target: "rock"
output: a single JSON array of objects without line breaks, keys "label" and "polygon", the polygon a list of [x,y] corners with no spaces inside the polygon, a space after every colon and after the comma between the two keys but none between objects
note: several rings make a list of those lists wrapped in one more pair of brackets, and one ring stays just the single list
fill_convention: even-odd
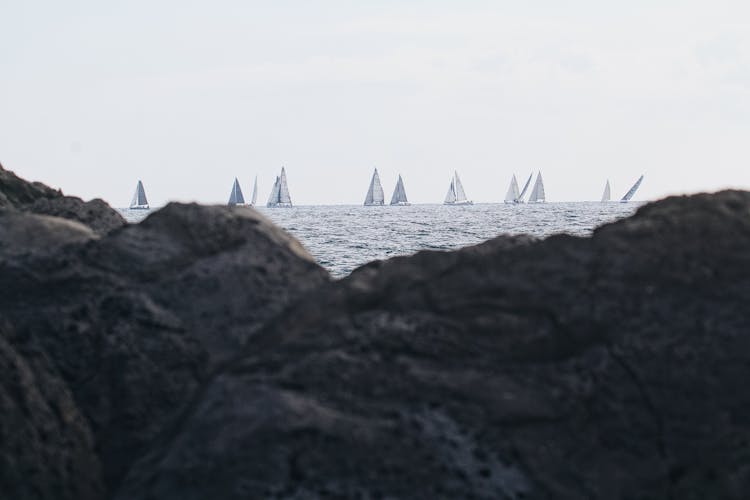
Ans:
[{"label": "rock", "polygon": [[29,182],[20,178],[10,171],[5,170],[0,163],[0,208],[19,208],[23,206],[31,204],[40,199],[49,199],[61,197],[62,193],[38,182]]},{"label": "rock", "polygon": [[40,498],[76,498],[88,500],[102,498],[104,492],[100,471],[101,467],[94,450],[94,443],[89,426],[79,411],[68,389],[42,352],[31,350],[19,353],[6,340],[7,332],[0,334],[0,454],[0,492],[2,498],[13,499]]},{"label": "rock", "polygon": [[126,222],[120,213],[110,207],[102,199],[96,199],[85,202],[79,198],[67,196],[56,198],[40,198],[31,204],[24,206],[24,210],[33,213],[51,215],[80,222],[89,227],[97,234],[102,235],[124,226]]},{"label": "rock", "polygon": [[65,245],[80,243],[97,238],[96,234],[88,227],[74,221],[55,217],[19,213],[0,210],[0,256],[9,257],[33,252],[50,253],[59,251]]},{"label": "rock", "polygon": [[118,493],[118,499],[281,498],[694,498],[741,499],[750,489],[750,396],[742,385],[750,375],[750,193],[725,193],[668,199],[642,208],[634,217],[599,229],[590,239],[559,235],[542,241],[504,237],[456,252],[427,252],[366,266],[342,281],[328,284],[257,334],[250,345],[210,375],[176,423],[131,470]]},{"label": "rock", "polygon": [[125,225],[126,221],[118,212],[107,205],[104,201],[97,199],[87,202],[75,197],[64,196],[61,191],[52,189],[39,182],[30,183],[18,177],[12,172],[5,170],[0,164],[0,208],[8,210],[16,210],[44,215],[57,216],[79,222],[91,228],[95,233],[102,235]]},{"label": "rock", "polygon": [[[0,379],[11,381],[0,419],[0,430],[23,429],[17,422],[26,418],[27,436],[44,435],[19,457],[18,467],[0,475],[0,498],[110,498],[126,471],[191,399],[209,373],[249,342],[256,332],[302,294],[325,283],[330,278],[295,241],[253,210],[172,204],[140,223],[98,236],[78,222],[19,211],[0,213],[0,315],[10,326],[2,335],[12,362],[3,362]],[[47,409],[61,406],[52,396],[64,400],[80,418],[67,430],[60,422],[60,415]],[[0,458],[20,453],[20,438],[0,441]],[[15,383],[22,371],[32,382]],[[28,352],[46,362],[31,364]],[[24,476],[19,470],[36,470],[34,475]],[[24,207],[40,201],[26,200]]]}]

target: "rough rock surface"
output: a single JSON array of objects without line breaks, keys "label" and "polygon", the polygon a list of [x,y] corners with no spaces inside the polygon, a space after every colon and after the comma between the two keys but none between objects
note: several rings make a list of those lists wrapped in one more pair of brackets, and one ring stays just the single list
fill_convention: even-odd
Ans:
[{"label": "rough rock surface", "polygon": [[107,205],[104,201],[97,199],[86,202],[77,197],[64,196],[61,191],[52,189],[39,182],[30,183],[18,177],[12,172],[5,170],[0,164],[0,208],[7,210],[17,210],[39,214],[56,216],[77,221],[91,228],[95,233],[102,235],[127,224],[118,212]]},{"label": "rough rock surface", "polygon": [[[664,200],[640,209],[634,217],[600,228],[588,239],[560,235],[543,240],[503,237],[455,252],[428,252],[366,265],[344,280],[332,282],[295,241],[252,211],[172,204],[141,223],[96,238],[56,226],[45,234],[67,238],[54,248],[31,239],[0,246],[0,436],[0,497],[32,498],[202,499],[291,498],[493,498],[744,499],[750,489],[750,395],[744,386],[750,366],[750,193],[725,192]],[[1,212],[0,234],[19,234],[23,221]],[[24,470],[35,470],[34,483],[24,482]]]},{"label": "rough rock surface", "polygon": [[117,498],[382,498],[651,498],[656,499],[745,498],[750,490],[750,393],[744,389],[750,368],[750,193],[728,192],[716,195],[669,199],[643,208],[632,218],[602,228],[591,238],[556,236],[539,242],[526,238],[502,238],[452,253],[427,252],[366,266],[341,282],[332,283],[259,334],[234,360],[213,373],[183,412],[178,425],[160,437],[149,454],[133,467]]},{"label": "rough rock surface", "polygon": [[[59,498],[82,499],[111,497],[124,474],[189,399],[208,373],[246,343],[258,329],[302,293],[327,281],[328,277],[298,243],[254,211],[192,205],[169,205],[138,225],[125,226],[99,238],[81,223],[12,210],[0,211],[0,316],[8,328],[0,328],[0,381],[0,464],[14,464],[0,472],[0,498]],[[47,192],[42,186],[22,186],[15,192]]]}]

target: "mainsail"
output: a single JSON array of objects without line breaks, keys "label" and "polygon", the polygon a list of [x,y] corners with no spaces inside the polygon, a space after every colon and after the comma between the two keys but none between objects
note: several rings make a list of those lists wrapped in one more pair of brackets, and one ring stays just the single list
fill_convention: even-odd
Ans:
[{"label": "mainsail", "polygon": [[257,193],[258,189],[257,180],[257,174],[255,177],[253,189],[251,198],[250,205],[253,206],[256,204],[257,200]]},{"label": "mainsail", "polygon": [[380,180],[377,168],[375,168],[368,190],[364,204],[365,206],[384,205],[384,192]]},{"label": "mainsail", "polygon": [[277,175],[270,195],[267,204],[268,207],[275,207],[278,202],[280,189],[280,179]]},{"label": "mainsail", "polygon": [[525,195],[527,191],[533,176],[533,172],[527,180],[523,188],[515,201],[518,203],[522,203],[523,202],[523,198]]},{"label": "mainsail", "polygon": [[620,201],[623,202],[627,202],[631,200],[640,186],[645,176],[641,175],[639,179],[636,182],[630,189],[622,198]]},{"label": "mainsail", "polygon": [[267,204],[268,207],[291,207],[292,205],[286,177],[285,168],[282,166],[281,174],[277,177]]},{"label": "mainsail", "polygon": [[144,187],[140,179],[137,184],[135,192],[130,205],[130,209],[148,209],[149,205],[146,196]]},{"label": "mainsail", "polygon": [[455,186],[455,178],[452,178],[451,181],[448,192],[447,193],[444,202],[444,204],[455,204],[457,199],[456,191]]},{"label": "mainsail", "polygon": [[390,204],[393,205],[409,205],[403,182],[401,175],[399,175],[396,187],[393,194]]},{"label": "mainsail", "polygon": [[533,188],[528,201],[530,203],[545,203],[546,199],[545,191],[542,177],[540,171],[537,177]]},{"label": "mainsail", "polygon": [[444,204],[472,204],[471,200],[468,200],[465,192],[457,172],[454,172],[454,175],[451,181],[448,192],[445,199]]},{"label": "mainsail", "polygon": [[602,202],[609,202],[611,199],[611,190],[609,180],[607,180],[605,186],[601,201]]},{"label": "mainsail", "polygon": [[515,174],[514,174],[504,200],[505,203],[519,203],[519,190],[517,180]]},{"label": "mainsail", "polygon": [[237,178],[235,178],[230,195],[228,203],[229,206],[233,206],[244,205],[245,203],[244,197]]}]

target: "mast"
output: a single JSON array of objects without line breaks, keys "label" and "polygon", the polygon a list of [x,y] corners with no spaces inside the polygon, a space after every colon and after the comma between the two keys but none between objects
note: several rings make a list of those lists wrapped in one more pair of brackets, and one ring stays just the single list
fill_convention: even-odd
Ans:
[{"label": "mast", "polygon": [[377,169],[375,168],[368,190],[364,204],[365,206],[382,205],[384,204],[384,194]]},{"label": "mast", "polygon": [[620,201],[622,202],[626,202],[630,201],[637,191],[641,184],[644,178],[644,175],[641,175],[634,185],[632,186],[628,192],[624,195]]},{"label": "mast", "polygon": [[611,190],[609,180],[607,180],[605,186],[601,201],[602,202],[609,202],[611,199]]}]

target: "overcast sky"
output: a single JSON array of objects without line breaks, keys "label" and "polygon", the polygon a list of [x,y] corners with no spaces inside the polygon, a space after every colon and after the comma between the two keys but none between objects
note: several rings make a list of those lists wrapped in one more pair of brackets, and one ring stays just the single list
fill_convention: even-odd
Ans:
[{"label": "overcast sky", "polygon": [[276,0],[272,1],[4,1],[0,2],[0,163],[19,174],[86,198],[101,197],[119,208],[128,204],[138,178],[142,179],[153,206],[173,199],[225,203],[236,175],[248,196],[254,175],[259,175],[260,200],[265,202],[275,175],[284,164],[295,204],[362,203],[373,167],[378,166],[388,198],[401,172],[409,198],[416,203],[442,202],[454,169],[458,170],[469,196],[479,202],[502,201],[511,173],[523,178],[541,168],[549,201],[598,200],[607,177],[619,196],[644,172],[646,178],[637,199],[653,199],[667,194],[735,187],[750,189],[750,1],[559,1]]}]

